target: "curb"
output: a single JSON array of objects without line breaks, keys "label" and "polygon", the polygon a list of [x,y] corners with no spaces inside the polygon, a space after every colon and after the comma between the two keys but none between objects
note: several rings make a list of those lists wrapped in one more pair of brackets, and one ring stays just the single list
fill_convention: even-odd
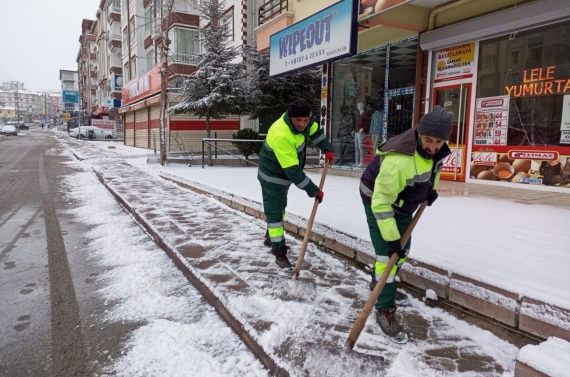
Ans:
[{"label": "curb", "polygon": [[214,292],[211,287],[204,283],[199,275],[185,264],[181,258],[181,253],[170,245],[162,237],[143,217],[139,215],[135,209],[106,183],[104,178],[97,170],[92,169],[99,180],[110,193],[141,226],[150,234],[157,245],[163,249],[185,276],[198,290],[209,304],[215,309],[218,314],[232,329],[243,342],[270,372],[272,376],[283,377],[288,377],[290,373],[278,365],[277,360],[274,360],[250,334],[240,321],[234,317],[229,308],[226,307],[224,302]]},{"label": "curb", "polygon": [[[545,340],[551,335],[570,341],[570,310],[565,309],[529,298],[441,268],[409,258],[402,267],[399,275],[403,282],[411,286],[424,291],[431,289],[442,299],[462,308],[467,312],[473,312],[488,319],[498,325],[516,332],[534,340]],[[361,265],[366,269],[372,269],[375,258],[364,251],[368,247],[369,251],[372,246],[365,241],[320,224],[315,223],[309,239],[329,252]],[[181,187],[203,195],[211,196],[229,207],[263,220],[266,220],[261,203],[202,184],[190,181],[172,174],[161,172],[160,177]],[[306,220],[297,216],[288,216],[291,221],[286,220],[284,226],[289,234],[302,238],[304,237]]]}]

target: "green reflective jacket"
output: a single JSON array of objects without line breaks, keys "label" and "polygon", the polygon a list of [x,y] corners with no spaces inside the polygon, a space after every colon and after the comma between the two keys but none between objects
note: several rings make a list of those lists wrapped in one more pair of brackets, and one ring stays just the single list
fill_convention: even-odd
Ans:
[{"label": "green reflective jacket", "polygon": [[299,188],[305,190],[310,197],[314,197],[319,192],[318,188],[306,175],[303,170],[306,156],[306,145],[308,140],[324,153],[332,151],[332,147],[321,128],[314,121],[302,132],[297,131],[291,122],[287,112],[270,127],[260,155],[260,161],[258,173],[258,180],[263,184],[277,189],[287,187],[293,182]]},{"label": "green reflective jacket", "polygon": [[361,179],[360,192],[364,201],[370,203],[372,211],[377,221],[382,237],[386,241],[394,241],[400,239],[400,234],[396,225],[395,214],[412,214],[422,202],[426,200],[431,190],[437,189],[444,158],[448,156],[450,151],[446,143],[437,154],[431,159],[424,158],[417,152],[418,138],[415,128],[391,139],[377,149],[374,160],[367,168]]}]

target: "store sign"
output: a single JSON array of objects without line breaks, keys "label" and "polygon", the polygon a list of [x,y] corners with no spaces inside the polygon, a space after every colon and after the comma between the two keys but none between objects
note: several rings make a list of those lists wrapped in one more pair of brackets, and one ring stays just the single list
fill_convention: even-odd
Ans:
[{"label": "store sign", "polygon": [[360,4],[359,13],[359,22],[367,19],[374,15],[387,10],[403,3],[407,2],[407,0],[358,0]]},{"label": "store sign", "polygon": [[507,145],[507,141],[509,102],[510,102],[509,96],[492,97],[482,98],[476,100],[475,118],[474,141],[474,145]]},{"label": "store sign", "polygon": [[94,127],[97,127],[103,129],[105,129],[114,130],[115,126],[115,121],[111,120],[103,120],[97,119],[93,119],[91,120],[93,128]]},{"label": "store sign", "polygon": [[511,150],[508,154],[510,159],[527,159],[536,160],[551,161],[555,161],[559,159],[559,153],[555,151],[541,151],[515,150]]},{"label": "store sign", "polygon": [[434,83],[463,79],[466,78],[471,78],[476,68],[474,65],[474,57],[475,43],[468,43],[442,49],[435,52],[436,56],[435,58],[436,68]]},{"label": "store sign", "polygon": [[355,54],[357,47],[357,19],[356,15],[358,2],[350,0],[343,0],[301,21],[294,24],[270,37],[270,76],[274,77],[340,59]]},{"label": "store sign", "polygon": [[123,105],[126,105],[148,96],[161,90],[161,84],[160,67],[157,66],[135,81],[132,82],[122,88],[122,101]]},{"label": "store sign", "polygon": [[497,158],[497,153],[493,152],[476,152],[474,153],[473,154],[473,164],[475,165],[479,165],[492,166],[497,165],[498,157]]},{"label": "store sign", "polygon": [[443,165],[441,171],[443,173],[453,173],[457,172],[458,175],[461,175],[462,167],[462,159],[463,149],[462,147],[458,148],[450,146],[451,152],[443,161]]},{"label": "store sign", "polygon": [[79,102],[79,92],[75,90],[63,90],[62,93],[62,101],[65,103],[69,103],[78,104]]},{"label": "store sign", "polygon": [[119,74],[113,74],[112,77],[112,83],[111,88],[112,86],[113,91],[118,91],[119,93],[122,89],[123,85],[123,75]]},{"label": "store sign", "polygon": [[547,66],[549,67],[537,68],[514,72],[509,72],[506,77],[507,84],[504,91],[512,98],[541,96],[550,95],[558,95],[570,93],[570,68],[567,66]]}]

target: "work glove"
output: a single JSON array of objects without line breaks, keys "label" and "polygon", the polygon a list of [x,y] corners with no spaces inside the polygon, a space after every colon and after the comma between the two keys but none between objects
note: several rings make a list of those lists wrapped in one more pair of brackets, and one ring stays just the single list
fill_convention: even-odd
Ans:
[{"label": "work glove", "polygon": [[397,254],[400,258],[402,258],[406,256],[405,250],[402,249],[401,245],[400,240],[395,240],[397,241],[392,241],[388,242],[388,249],[387,251],[390,258],[391,258],[393,254]]},{"label": "work glove", "polygon": [[432,190],[428,196],[427,199],[427,206],[431,206],[435,201],[438,197],[438,194],[436,190]]},{"label": "work glove", "polygon": [[324,193],[323,191],[319,191],[315,197],[315,199],[319,201],[319,204],[321,204],[324,197]]},{"label": "work glove", "polygon": [[334,160],[334,155],[332,151],[330,151],[325,153],[325,162],[329,164],[331,164]]}]

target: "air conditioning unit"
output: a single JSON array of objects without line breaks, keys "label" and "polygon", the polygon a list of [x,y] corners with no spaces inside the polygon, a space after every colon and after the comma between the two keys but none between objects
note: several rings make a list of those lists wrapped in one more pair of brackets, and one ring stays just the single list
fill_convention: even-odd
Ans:
[{"label": "air conditioning unit", "polygon": [[110,85],[106,85],[105,88],[106,91],[111,91],[111,89],[112,89]]},{"label": "air conditioning unit", "polygon": [[154,32],[152,35],[152,39],[155,41],[161,38],[161,34],[158,32]]}]

